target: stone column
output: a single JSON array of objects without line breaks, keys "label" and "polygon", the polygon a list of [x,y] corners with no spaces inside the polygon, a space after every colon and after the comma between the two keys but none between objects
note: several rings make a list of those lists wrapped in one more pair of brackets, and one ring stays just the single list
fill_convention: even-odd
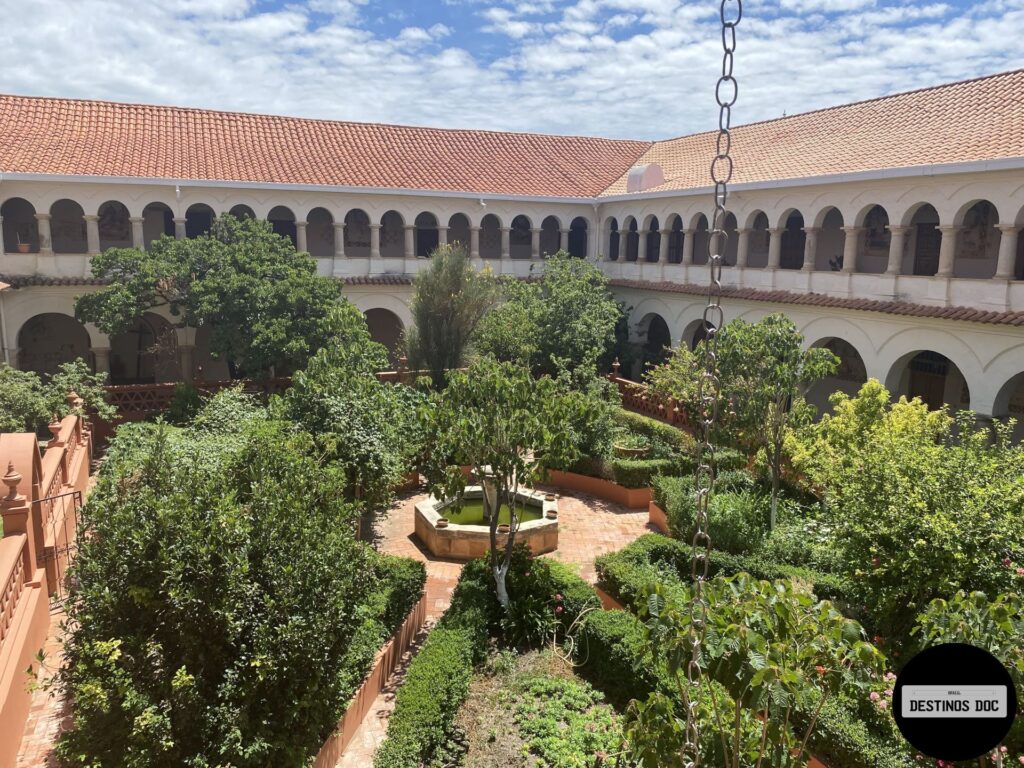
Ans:
[{"label": "stone column", "polygon": [[694,248],[694,234],[695,230],[691,229],[683,229],[682,232],[683,239],[681,263],[685,265],[693,264]]},{"label": "stone column", "polygon": [[109,347],[95,347],[91,349],[95,363],[95,372],[109,374],[110,370],[110,359],[111,351]]},{"label": "stone column", "polygon": [[560,229],[559,232],[560,233],[559,248],[560,250],[568,252],[569,248],[569,237],[570,229]]},{"label": "stone column", "polygon": [[510,227],[502,227],[500,231],[501,233],[501,259],[510,259]]},{"label": "stone column", "polygon": [[3,218],[4,217],[0,216],[0,257],[5,256],[3,232]]},{"label": "stone column", "polygon": [[129,220],[131,224],[132,238],[133,247],[138,250],[145,250],[144,223],[144,217],[130,217]]},{"label": "stone column", "polygon": [[416,228],[414,224],[413,225],[404,225],[405,238],[404,247],[404,254],[405,258],[414,258],[416,254],[415,251],[415,236]]},{"label": "stone column", "polygon": [[737,262],[736,264],[737,268],[746,268],[749,260],[749,245],[751,230],[747,228],[737,229],[737,250],[736,254]]},{"label": "stone column", "polygon": [[476,259],[480,258],[480,234],[481,228],[478,226],[470,226],[470,259]]},{"label": "stone column", "polygon": [[648,235],[647,231],[638,232],[638,240],[637,261],[641,263],[647,261]]},{"label": "stone column", "polygon": [[380,258],[381,254],[380,249],[380,233],[382,224],[369,224],[370,228],[370,258]]},{"label": "stone column", "polygon": [[627,257],[629,232],[619,230],[619,250],[618,261],[625,262]]},{"label": "stone column", "polygon": [[888,228],[891,234],[890,250],[888,266],[885,274],[890,275],[897,275],[901,274],[904,251],[905,239],[911,227],[890,225]]},{"label": "stone column", "polygon": [[816,265],[817,248],[819,228],[809,227],[804,227],[805,239],[804,257],[802,270],[808,272],[815,271]]},{"label": "stone column", "polygon": [[334,257],[338,259],[346,257],[345,244],[345,226],[344,222],[336,222],[333,224],[334,230]]},{"label": "stone column", "polygon": [[94,255],[100,253],[100,243],[98,225],[98,216],[94,215],[86,215],[84,218],[86,222],[87,244],[87,251],[89,255]]},{"label": "stone column", "polygon": [[659,231],[660,236],[659,247],[658,262],[663,264],[668,263],[669,245],[670,244],[671,230],[663,229]]},{"label": "stone column", "polygon": [[447,246],[448,242],[448,227],[442,227],[438,226],[438,243],[439,247]]},{"label": "stone column", "polygon": [[1020,228],[1013,226],[1001,226],[997,226],[1001,233],[1000,245],[995,279],[1006,280],[1013,280],[1015,276],[1015,267]]},{"label": "stone column", "polygon": [[182,240],[186,238],[186,218],[174,218],[173,220],[175,227],[175,239]]},{"label": "stone column", "polygon": [[845,226],[841,228],[845,233],[843,257],[842,272],[847,273],[855,273],[857,257],[859,251],[860,235],[864,228],[853,226],[847,227]]},{"label": "stone column", "polygon": [[769,248],[767,269],[779,269],[781,264],[781,244],[783,230],[780,228],[768,228],[769,237]]},{"label": "stone column", "polygon": [[296,221],[296,251],[303,253],[308,253],[307,232],[307,221]]},{"label": "stone column", "polygon": [[940,225],[938,228],[942,236],[941,241],[938,268],[935,276],[945,278],[952,277],[954,269],[954,262],[957,240],[957,235],[960,228],[956,226]]},{"label": "stone column", "polygon": [[39,255],[53,255],[51,229],[50,223],[51,219],[51,215],[46,213],[36,213],[35,217],[37,221],[37,225],[39,241]]},{"label": "stone column", "polygon": [[193,345],[183,345],[179,344],[178,348],[179,358],[179,364],[183,381],[190,384],[194,378],[194,370],[195,348]]},{"label": "stone column", "polygon": [[540,242],[541,228],[531,228],[531,259],[540,259]]}]

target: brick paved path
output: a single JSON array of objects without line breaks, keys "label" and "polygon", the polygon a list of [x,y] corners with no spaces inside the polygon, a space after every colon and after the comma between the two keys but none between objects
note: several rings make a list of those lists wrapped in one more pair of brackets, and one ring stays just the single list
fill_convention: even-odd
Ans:
[{"label": "brick paved path", "polygon": [[[559,548],[547,556],[577,566],[582,577],[591,583],[596,581],[594,559],[602,554],[621,549],[647,531],[647,511],[635,512],[583,494],[564,494],[557,491],[559,498]],[[431,621],[440,616],[450,606],[450,595],[461,571],[461,564],[436,559],[420,546],[414,536],[414,506],[426,496],[421,494],[402,499],[376,527],[379,549],[384,552],[413,558],[425,562],[427,571],[427,594],[430,601]],[[420,637],[377,698],[336,768],[370,768],[376,750],[385,738],[388,720],[394,707],[395,694],[402,681],[409,663],[419,648]]]},{"label": "brick paved path", "polygon": [[51,679],[63,661],[61,623],[65,617],[62,612],[51,614],[49,631],[44,649],[46,663],[38,670],[37,681],[40,685],[33,693],[29,715],[27,719],[15,768],[56,768],[58,764],[53,752],[57,737],[63,728],[68,726],[70,718],[62,697],[58,696],[56,691],[46,691],[41,684]]}]

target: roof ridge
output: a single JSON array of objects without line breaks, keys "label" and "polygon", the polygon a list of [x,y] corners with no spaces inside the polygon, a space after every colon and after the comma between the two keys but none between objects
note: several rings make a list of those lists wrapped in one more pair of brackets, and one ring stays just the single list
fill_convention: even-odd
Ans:
[{"label": "roof ridge", "polygon": [[655,144],[656,140],[612,138],[604,136],[575,134],[549,133],[537,131],[524,131],[478,128],[463,128],[369,121],[345,120],[237,110],[223,110],[201,107],[72,97],[25,95],[9,93],[0,93],[0,99],[12,99],[52,103],[67,102],[78,104],[158,110],[169,112],[185,112],[224,117],[243,117],[302,122],[326,125],[365,126],[463,134],[486,134],[490,135],[536,137],[602,141],[625,145],[643,145],[649,147]]},{"label": "roof ridge", "polygon": [[[962,80],[938,84],[905,91],[897,92],[851,102],[822,107],[790,115],[786,115],[745,123],[731,127],[733,131],[743,128],[762,126],[817,114],[848,109],[863,106],[869,104],[900,98],[931,91],[937,91],[997,78],[1010,76],[1024,73],[1024,67],[1005,71],[992,73]],[[655,140],[653,144],[661,144],[704,136],[710,134],[718,134],[716,129],[687,134],[683,134],[665,139]]]}]

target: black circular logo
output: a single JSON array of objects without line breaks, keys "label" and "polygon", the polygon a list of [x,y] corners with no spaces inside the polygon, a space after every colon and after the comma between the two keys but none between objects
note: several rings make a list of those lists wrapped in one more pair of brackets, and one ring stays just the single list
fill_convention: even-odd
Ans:
[{"label": "black circular logo", "polygon": [[898,727],[908,742],[921,752],[933,758],[950,761],[973,760],[996,748],[1007,735],[1017,713],[1017,697],[1011,677],[1005,667],[986,650],[966,644],[953,643],[935,646],[924,650],[909,661],[897,678],[893,693],[893,714]]}]

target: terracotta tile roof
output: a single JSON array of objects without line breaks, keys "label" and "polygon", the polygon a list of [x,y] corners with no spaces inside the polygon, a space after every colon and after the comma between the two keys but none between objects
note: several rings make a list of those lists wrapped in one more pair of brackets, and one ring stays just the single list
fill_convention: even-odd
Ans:
[{"label": "terracotta tile roof", "polygon": [[0,95],[0,172],[108,176],[390,188],[540,196],[594,197],[626,171],[651,143],[593,138],[353,123],[106,102]]},{"label": "terracotta tile roof", "polygon": [[37,286],[97,286],[106,285],[110,281],[89,277],[54,277],[39,275],[6,275],[0,274],[0,281],[8,283],[11,288],[16,289]]},{"label": "terracotta tile roof", "polygon": [[[940,164],[1024,157],[1024,69],[733,128],[734,183],[760,182]],[[655,143],[638,163],[662,165],[666,183],[649,191],[678,190],[706,187],[711,183],[709,167],[717,134],[709,132]],[[626,194],[626,172],[604,194]]]},{"label": "terracotta tile roof", "polygon": [[[836,297],[813,293],[805,294],[788,291],[725,287],[722,295],[727,298],[764,302],[877,312],[894,315],[957,320],[999,325],[1024,326],[1024,312],[998,312],[958,306],[948,307],[930,306],[906,302]],[[703,296],[707,295],[707,286],[682,283],[613,279],[608,282],[614,287],[643,289],[662,292]]]},{"label": "terracotta tile roof", "polygon": [[345,277],[339,279],[346,285],[412,285],[413,281],[411,276],[403,274],[393,274],[395,275],[363,276]]}]

